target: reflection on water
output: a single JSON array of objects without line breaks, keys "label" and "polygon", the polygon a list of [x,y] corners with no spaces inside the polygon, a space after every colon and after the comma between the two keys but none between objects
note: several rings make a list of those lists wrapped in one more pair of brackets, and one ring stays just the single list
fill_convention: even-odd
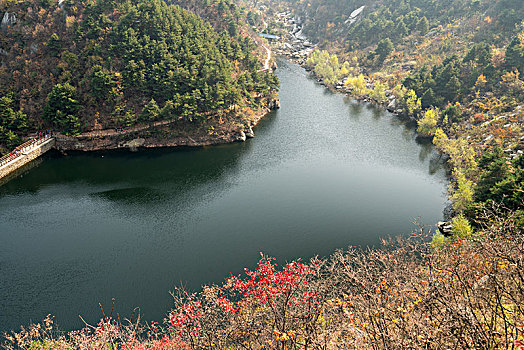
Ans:
[{"label": "reflection on water", "polygon": [[244,266],[255,266],[260,250],[275,257],[281,262],[299,257],[324,256],[349,245],[374,245],[381,236],[410,233],[414,218],[431,227],[441,218],[446,202],[446,175],[441,162],[429,143],[417,142],[414,129],[399,119],[377,108],[325,90],[296,65],[281,61],[278,72],[281,82],[281,109],[268,115],[255,130],[256,138],[248,142],[212,147],[149,150],[136,153],[116,152],[45,156],[45,161],[22,176],[0,187],[0,332],[41,319],[50,312],[64,329],[80,328],[79,314],[92,323],[99,317],[98,303],[108,306],[114,296],[118,313],[127,317],[139,305],[144,319],[161,320],[170,307],[169,289],[181,283],[195,290],[202,284],[220,282],[231,273],[240,273]]},{"label": "reflection on water", "polygon": [[142,202],[143,203],[159,202],[166,198],[166,195],[162,192],[158,190],[152,188],[144,187],[134,187],[130,188],[125,188],[102,191],[90,194],[93,196],[98,196],[107,200],[116,202],[131,203],[135,202],[138,203]]}]

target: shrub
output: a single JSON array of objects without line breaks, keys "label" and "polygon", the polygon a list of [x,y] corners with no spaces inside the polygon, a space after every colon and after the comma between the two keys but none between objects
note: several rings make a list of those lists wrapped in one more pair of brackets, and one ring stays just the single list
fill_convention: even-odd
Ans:
[{"label": "shrub", "polygon": [[470,237],[473,231],[469,222],[464,216],[465,215],[461,214],[453,218],[452,223],[453,227],[452,232],[453,236],[457,237],[464,238]]},{"label": "shrub", "polygon": [[423,136],[431,136],[435,135],[436,130],[437,126],[437,122],[439,117],[439,113],[438,109],[431,108],[425,111],[423,118],[418,121],[418,125],[417,132]]}]

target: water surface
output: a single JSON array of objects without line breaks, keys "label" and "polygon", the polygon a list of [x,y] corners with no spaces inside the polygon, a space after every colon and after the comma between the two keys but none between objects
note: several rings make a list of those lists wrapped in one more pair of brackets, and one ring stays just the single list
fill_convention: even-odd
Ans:
[{"label": "water surface", "polygon": [[414,229],[413,220],[430,225],[441,219],[446,200],[446,175],[431,145],[416,143],[414,131],[390,114],[325,90],[296,65],[281,61],[277,72],[281,81],[281,109],[268,115],[255,130],[256,137],[246,142],[214,147],[158,150],[135,153],[120,152],[46,156],[43,163],[0,188],[0,332],[39,320],[51,313],[64,330],[80,327],[79,314],[92,323],[100,317],[98,302],[110,309],[111,298],[116,298],[117,312],[128,316],[138,305],[145,319],[161,320],[171,306],[169,290],[181,283],[194,290],[204,283],[220,282],[231,272],[240,273],[243,267],[254,267],[261,251],[275,257],[281,262],[299,257],[324,256],[349,245],[374,245],[380,237],[409,233]]}]

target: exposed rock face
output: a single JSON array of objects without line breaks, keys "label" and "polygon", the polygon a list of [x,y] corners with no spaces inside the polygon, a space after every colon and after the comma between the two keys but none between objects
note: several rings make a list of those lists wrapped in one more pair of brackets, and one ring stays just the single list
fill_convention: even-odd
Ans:
[{"label": "exposed rock face", "polygon": [[34,54],[38,52],[38,44],[34,43],[33,42],[30,46],[30,51],[33,55]]},{"label": "exposed rock face", "polygon": [[145,143],[145,139],[143,138],[137,138],[130,141],[126,142],[122,145],[124,149],[125,148],[129,148],[129,150],[135,152],[137,151],[139,147],[143,146]]},{"label": "exposed rock face", "polygon": [[6,29],[10,26],[16,23],[17,20],[16,17],[15,13],[13,13],[5,12],[4,17],[3,15],[2,21],[0,25],[0,28],[5,29]]},{"label": "exposed rock face", "polygon": [[237,141],[241,142],[245,142],[247,139],[247,137],[244,131],[240,131],[240,132],[236,140]]},{"label": "exposed rock face", "polygon": [[442,234],[447,237],[451,236],[453,234],[451,234],[453,227],[453,226],[451,222],[445,222],[439,221],[436,225],[440,232]]},{"label": "exposed rock face", "polygon": [[280,101],[279,99],[276,99],[272,100],[269,104],[269,108],[272,110],[281,108],[280,107]]},{"label": "exposed rock face", "polygon": [[254,132],[252,128],[250,127],[249,127],[245,129],[244,132],[247,138],[254,138]]},{"label": "exposed rock face", "polygon": [[[192,133],[184,134],[169,129],[169,125],[165,124],[121,132],[105,130],[87,132],[83,134],[75,136],[64,135],[56,132],[53,135],[56,140],[55,148],[61,152],[74,151],[92,151],[122,149],[126,149],[132,151],[137,151],[140,149],[150,148],[169,147],[205,146],[237,142],[243,142],[250,138],[254,137],[253,127],[270,111],[269,108],[264,108],[255,113],[243,130],[231,129],[221,133],[212,135],[206,131],[196,130]],[[162,131],[154,133],[160,136],[152,136],[151,130]]]},{"label": "exposed rock face", "polygon": [[353,11],[345,22],[345,23],[350,25],[357,21],[357,20],[359,16],[365,8],[367,6],[362,6],[357,9]]},{"label": "exposed rock face", "polygon": [[396,109],[397,105],[396,99],[392,99],[388,105],[387,108],[388,111],[392,112]]},{"label": "exposed rock face", "polygon": [[181,137],[174,136],[169,138],[159,139],[152,138],[138,133],[131,135],[115,135],[99,137],[78,137],[55,134],[56,140],[56,149],[62,152],[71,151],[92,151],[105,150],[126,149],[132,151],[137,151],[142,148],[176,147],[185,146],[204,146],[244,141],[246,136],[244,132],[240,133],[236,133],[212,138],[207,135],[179,136]]}]

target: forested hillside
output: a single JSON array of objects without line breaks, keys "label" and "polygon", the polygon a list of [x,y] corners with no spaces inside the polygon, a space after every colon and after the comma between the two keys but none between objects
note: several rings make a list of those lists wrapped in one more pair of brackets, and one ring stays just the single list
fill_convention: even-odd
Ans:
[{"label": "forested hillside", "polygon": [[[159,0],[126,1],[122,0],[27,0],[1,0],[0,13],[4,14],[0,36],[0,146],[5,150],[18,144],[30,131],[50,129],[71,135],[95,129],[124,128],[140,123],[176,119],[199,123],[235,115],[241,108],[258,109],[262,97],[277,87],[278,82],[271,72],[260,72],[261,64],[255,54],[255,45],[242,27],[242,22],[234,5],[224,1],[187,1],[169,5]],[[199,15],[207,16],[205,22]]]},{"label": "forested hillside", "polygon": [[[425,35],[432,29],[442,26],[460,26],[460,33],[474,32],[473,41],[488,40],[495,44],[504,42],[505,38],[517,32],[516,27],[523,19],[524,9],[520,0],[498,0],[494,1],[476,0],[450,0],[446,1],[430,0],[350,0],[346,1],[336,0],[323,1],[319,0],[303,1],[288,0],[289,5],[295,9],[297,15],[305,19],[305,32],[312,40],[320,42],[326,41],[343,43],[349,48],[363,48],[370,45],[377,44],[380,40],[388,38],[397,43],[403,42],[404,38],[416,34]],[[362,7],[362,12],[355,16],[354,11]]]}]

